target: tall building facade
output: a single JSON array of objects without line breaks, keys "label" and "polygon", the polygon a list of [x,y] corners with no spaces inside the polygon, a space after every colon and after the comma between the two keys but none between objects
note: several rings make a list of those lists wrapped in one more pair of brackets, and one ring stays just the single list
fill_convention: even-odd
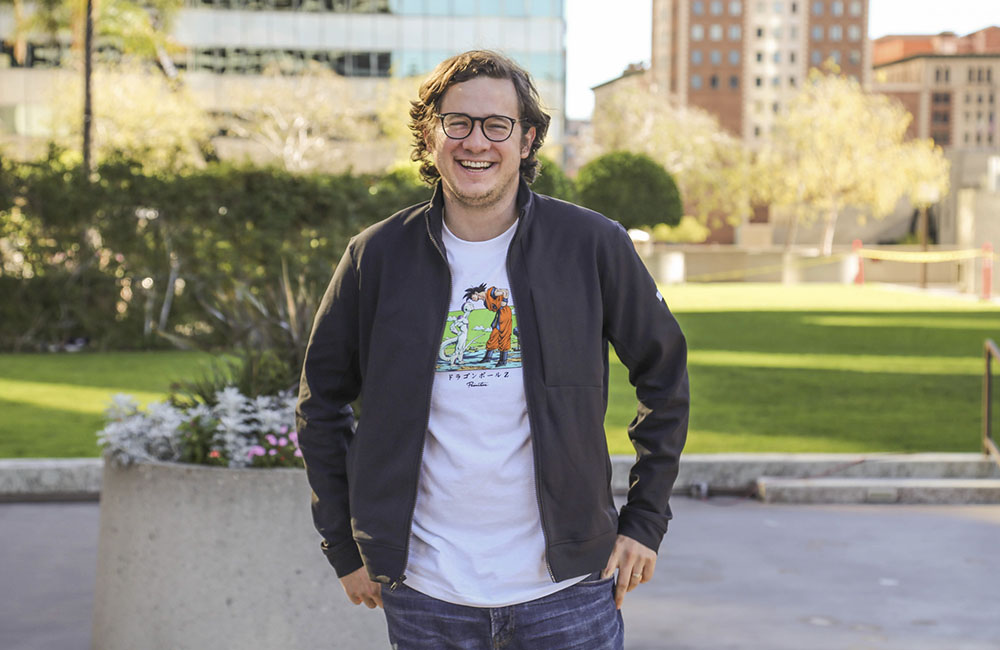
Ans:
[{"label": "tall building facade", "polygon": [[[234,85],[252,84],[271,62],[294,68],[314,61],[346,77],[362,97],[376,97],[375,89],[389,78],[427,75],[438,62],[455,53],[477,48],[498,49],[531,71],[546,107],[553,117],[547,141],[558,145],[564,132],[566,63],[564,0],[188,0],[174,22],[172,38],[184,48],[173,60],[209,111],[224,111]],[[48,88],[60,82],[58,72],[69,51],[70,43],[28,43],[23,63],[15,54],[14,21],[10,7],[0,8],[0,138],[40,135]]]},{"label": "tall building facade", "polygon": [[822,66],[828,60],[837,64],[843,73],[857,78],[866,86],[870,83],[871,53],[867,37],[868,0],[653,0],[650,80],[656,89],[680,104],[700,107],[715,115],[723,127],[752,145],[772,129],[776,117],[798,91],[810,68]]},{"label": "tall building facade", "polygon": [[1000,149],[1000,129],[997,124],[1000,113],[1000,27],[992,26],[964,36],[952,34],[886,36],[874,41],[875,75],[874,90],[898,99],[914,117],[909,127],[909,136],[931,139],[946,149]]}]

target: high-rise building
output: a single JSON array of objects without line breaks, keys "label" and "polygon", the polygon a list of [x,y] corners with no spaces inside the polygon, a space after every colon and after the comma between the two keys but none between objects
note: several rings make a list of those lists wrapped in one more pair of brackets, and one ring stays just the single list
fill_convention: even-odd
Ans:
[{"label": "high-rise building", "polygon": [[1000,149],[1000,130],[997,123],[1000,107],[1000,27],[993,26],[962,36],[947,32],[935,35],[910,35],[886,36],[876,40],[873,45],[875,65],[873,90],[898,99],[913,116],[908,133],[913,137],[930,138],[946,149]]},{"label": "high-rise building", "polygon": [[837,64],[843,73],[857,78],[868,86],[871,57],[867,37],[868,0],[653,0],[650,83],[678,104],[700,107],[715,115],[723,127],[753,145],[773,127],[775,117],[798,91],[810,68],[820,67],[828,60]]},{"label": "high-rise building", "polygon": [[[286,68],[317,62],[348,78],[360,97],[378,96],[373,90],[392,77],[426,76],[444,57],[474,48],[499,49],[529,70],[553,119],[547,142],[558,145],[564,130],[566,65],[564,0],[187,0],[175,20],[171,37],[185,49],[173,57],[176,67],[187,72],[185,78],[209,111],[224,111],[234,85],[253,84],[267,64],[280,61]],[[58,72],[69,50],[69,42],[28,42],[23,63],[15,53],[13,12],[8,5],[0,8],[0,139],[15,140],[45,135],[42,128],[49,88],[60,82]],[[367,167],[362,160],[354,169]]]}]

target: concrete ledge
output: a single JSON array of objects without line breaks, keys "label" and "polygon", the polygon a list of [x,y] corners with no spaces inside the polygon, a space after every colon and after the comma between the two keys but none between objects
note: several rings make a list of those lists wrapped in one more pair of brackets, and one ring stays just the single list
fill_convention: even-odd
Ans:
[{"label": "concrete ledge", "polygon": [[871,478],[867,479],[845,478],[795,479],[773,477],[761,477],[757,482],[758,498],[767,503],[849,504],[866,503],[946,504],[1000,504],[1000,479],[973,479]]},{"label": "concrete ledge", "polygon": [[[745,454],[684,454],[674,492],[703,496],[711,492],[754,494],[760,477],[810,478],[836,477],[851,478],[1000,479],[1000,466],[984,455],[977,453],[860,454],[810,454],[749,453]],[[81,459],[0,459],[0,501],[97,500],[101,491],[102,460],[98,458]],[[627,494],[628,472],[635,459],[631,455],[612,456],[612,489],[617,496]]]},{"label": "concrete ledge", "polygon": [[83,459],[0,459],[0,502],[23,501],[44,501],[97,500],[100,494],[102,477],[102,460],[98,458],[87,458]]},{"label": "concrete ledge", "polygon": [[[816,454],[748,453],[744,454],[686,454],[681,457],[680,470],[675,486],[675,493],[713,491],[754,493],[758,479],[763,476],[793,478],[849,477],[859,478],[1000,479],[1000,466],[981,453],[856,454]],[[625,494],[628,484],[628,471],[635,458],[630,456],[614,456],[613,461],[613,488],[616,494]]]}]

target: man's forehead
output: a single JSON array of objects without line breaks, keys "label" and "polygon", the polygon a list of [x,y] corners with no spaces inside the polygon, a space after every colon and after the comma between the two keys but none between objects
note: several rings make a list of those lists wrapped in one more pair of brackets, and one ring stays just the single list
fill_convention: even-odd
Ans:
[{"label": "man's forehead", "polygon": [[477,110],[476,114],[516,114],[518,110],[518,102],[517,95],[513,82],[509,79],[501,79],[483,76],[454,84],[447,89],[442,98],[441,105],[441,112],[468,112],[472,115],[472,110]]}]

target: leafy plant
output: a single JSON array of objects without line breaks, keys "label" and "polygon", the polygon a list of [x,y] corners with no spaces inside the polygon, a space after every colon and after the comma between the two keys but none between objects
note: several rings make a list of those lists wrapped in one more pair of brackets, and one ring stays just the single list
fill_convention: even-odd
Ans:
[{"label": "leafy plant", "polygon": [[617,151],[599,157],[586,164],[579,172],[577,182],[581,204],[617,220],[626,228],[637,228],[663,222],[669,225],[678,225],[683,212],[679,192],[673,178],[663,167],[646,155],[622,151]]}]

